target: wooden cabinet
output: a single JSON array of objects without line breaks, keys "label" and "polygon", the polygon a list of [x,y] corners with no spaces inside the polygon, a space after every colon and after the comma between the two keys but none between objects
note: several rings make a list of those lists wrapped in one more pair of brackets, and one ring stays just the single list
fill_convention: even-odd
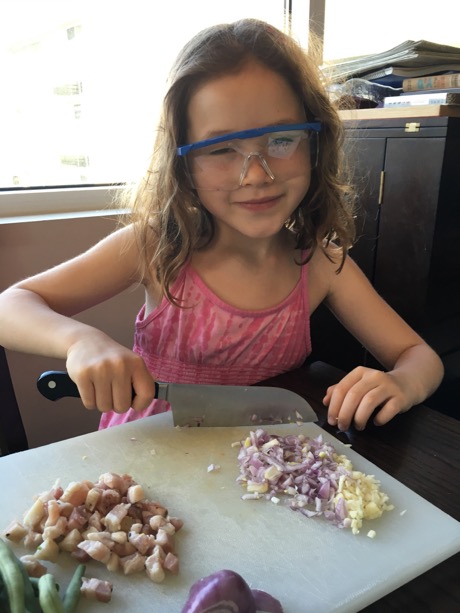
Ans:
[{"label": "wooden cabinet", "polygon": [[[438,351],[447,355],[460,348],[460,338],[454,334],[449,339],[449,322],[460,321],[460,117],[405,117],[344,120],[346,131],[346,149],[359,193],[357,216],[358,241],[349,254],[360,266],[383,298],[411,325],[429,340]],[[361,363],[376,364],[323,306],[312,317],[313,356],[347,370]]]}]

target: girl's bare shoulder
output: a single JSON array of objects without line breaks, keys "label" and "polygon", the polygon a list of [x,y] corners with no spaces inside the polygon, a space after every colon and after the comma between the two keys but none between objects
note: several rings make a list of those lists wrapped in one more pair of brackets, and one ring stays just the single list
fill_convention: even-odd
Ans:
[{"label": "girl's bare shoulder", "polygon": [[133,282],[141,282],[142,280],[139,270],[139,266],[140,252],[134,229],[132,225],[127,225],[116,230],[102,239],[77,259],[86,260],[91,263],[107,266],[110,261],[113,267],[118,267],[119,273],[132,278]]},{"label": "girl's bare shoulder", "polygon": [[309,263],[309,292],[313,310],[330,295],[337,281],[338,272],[342,264],[342,250],[332,243],[326,245],[319,243]]}]

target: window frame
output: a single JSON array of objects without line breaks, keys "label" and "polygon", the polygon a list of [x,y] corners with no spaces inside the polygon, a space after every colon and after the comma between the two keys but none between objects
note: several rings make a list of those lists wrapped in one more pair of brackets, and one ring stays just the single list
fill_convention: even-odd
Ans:
[{"label": "window frame", "polygon": [[114,203],[124,188],[124,185],[105,185],[83,186],[60,186],[45,188],[23,188],[15,190],[6,190],[0,191],[0,224],[15,221],[28,221],[34,218],[42,219],[47,216],[66,215],[85,215],[94,211],[110,213],[123,211]]}]

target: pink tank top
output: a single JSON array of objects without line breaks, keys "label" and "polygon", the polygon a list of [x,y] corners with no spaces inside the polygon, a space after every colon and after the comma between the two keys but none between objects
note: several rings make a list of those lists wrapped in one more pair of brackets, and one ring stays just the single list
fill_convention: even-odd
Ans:
[{"label": "pink tank top", "polygon": [[[216,296],[206,285],[189,264],[183,268],[172,287],[172,293],[187,308],[178,308],[164,298],[159,306],[145,318],[145,304],[136,318],[134,351],[141,355],[153,376],[159,381],[196,384],[249,385],[301,366],[311,351],[309,302],[308,297],[308,264],[301,266],[300,279],[290,294],[278,305],[264,310],[242,310],[229,305]],[[99,429],[105,428],[169,410],[171,406],[165,400],[154,400],[148,408],[141,412],[136,412],[130,409],[124,414],[110,412],[102,414]]]}]

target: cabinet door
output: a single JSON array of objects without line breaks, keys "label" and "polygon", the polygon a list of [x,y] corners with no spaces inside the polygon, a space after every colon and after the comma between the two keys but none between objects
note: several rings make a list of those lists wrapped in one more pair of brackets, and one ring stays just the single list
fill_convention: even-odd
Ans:
[{"label": "cabinet door", "polygon": [[378,242],[374,280],[374,286],[385,299],[408,323],[419,329],[425,324],[429,315],[426,309],[430,278],[430,268],[445,145],[445,138],[425,138],[388,138],[385,160],[385,176],[383,201],[381,206]]},{"label": "cabinet door", "polygon": [[346,142],[346,150],[352,176],[352,180],[357,192],[356,213],[356,242],[350,252],[351,257],[360,267],[369,279],[373,283],[377,247],[379,223],[381,175],[384,167],[386,142],[384,138],[357,138],[349,137]]},{"label": "cabinet door", "polygon": [[[385,138],[360,138],[355,136],[356,132],[350,129],[345,143],[348,164],[352,172],[352,180],[358,191],[356,214],[356,231],[357,241],[349,253],[372,283],[374,274],[379,215],[379,198],[381,173],[384,166]],[[325,306],[321,305],[311,316],[312,358],[324,361],[347,371],[366,362],[365,352],[361,344],[342,326]]]}]

